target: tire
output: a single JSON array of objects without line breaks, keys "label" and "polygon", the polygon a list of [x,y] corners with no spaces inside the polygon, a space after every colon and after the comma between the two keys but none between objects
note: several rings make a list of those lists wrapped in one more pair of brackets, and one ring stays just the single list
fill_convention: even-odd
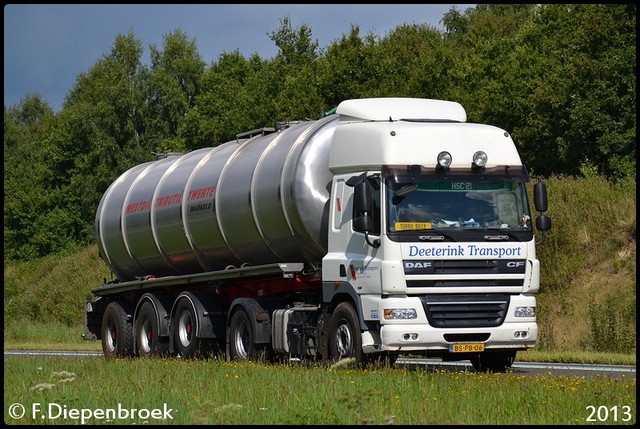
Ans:
[{"label": "tire", "polygon": [[163,356],[168,354],[168,343],[164,343],[160,342],[158,320],[156,312],[151,302],[147,301],[142,304],[136,320],[135,325],[136,351],[138,355],[142,357]]},{"label": "tire", "polygon": [[344,302],[336,307],[331,317],[329,329],[329,354],[331,359],[336,361],[347,358],[354,358],[358,364],[366,363],[363,358],[362,345],[362,340],[358,317],[352,305],[348,303]]},{"label": "tire", "polygon": [[133,327],[125,311],[119,303],[115,302],[111,302],[106,308],[103,316],[101,325],[103,354],[107,358],[117,358],[130,357],[134,356],[133,341]]},{"label": "tire", "polygon": [[173,334],[175,352],[180,356],[187,359],[205,357],[212,353],[214,343],[212,340],[199,338],[196,335],[197,314],[193,306],[189,300],[185,299],[181,299],[177,307],[173,322],[175,328]]},{"label": "tire", "polygon": [[236,361],[243,360],[255,360],[259,358],[263,349],[259,347],[255,344],[255,336],[251,322],[245,310],[241,309],[233,314],[229,324],[229,333],[228,337],[229,345],[229,358]]},{"label": "tire", "polygon": [[494,352],[486,352],[477,354],[471,357],[471,365],[479,372],[488,372],[503,373],[512,366],[516,356],[517,351],[513,350],[506,350],[508,351]]},{"label": "tire", "polygon": [[197,347],[195,327],[196,321],[196,314],[189,302],[185,299],[180,301],[176,310],[174,322],[174,344],[175,350],[180,357],[189,358],[194,357]]}]

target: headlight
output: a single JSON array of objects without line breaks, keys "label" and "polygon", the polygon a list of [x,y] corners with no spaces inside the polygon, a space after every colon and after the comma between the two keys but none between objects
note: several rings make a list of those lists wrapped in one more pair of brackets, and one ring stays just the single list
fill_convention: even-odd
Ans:
[{"label": "headlight", "polygon": [[516,307],[514,313],[515,317],[535,317],[536,313],[536,307]]},{"label": "headlight", "polygon": [[398,320],[417,319],[417,313],[415,309],[411,308],[401,308],[397,309],[384,309],[384,319],[389,320]]}]

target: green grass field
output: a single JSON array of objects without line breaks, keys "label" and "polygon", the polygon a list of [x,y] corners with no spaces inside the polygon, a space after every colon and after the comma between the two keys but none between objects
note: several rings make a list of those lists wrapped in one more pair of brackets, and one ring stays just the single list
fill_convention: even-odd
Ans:
[{"label": "green grass field", "polygon": [[[635,424],[636,378],[529,376],[469,372],[412,370],[384,367],[363,370],[342,366],[269,365],[205,360],[66,358],[41,357],[23,358],[10,356],[4,360],[5,408],[5,424],[105,424],[316,425],[394,424],[398,425],[441,424],[544,425]],[[24,415],[15,414],[23,409]]]}]

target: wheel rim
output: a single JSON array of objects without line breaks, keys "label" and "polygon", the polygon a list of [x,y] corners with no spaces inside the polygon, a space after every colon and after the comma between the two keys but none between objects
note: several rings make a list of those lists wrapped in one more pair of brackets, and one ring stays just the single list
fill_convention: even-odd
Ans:
[{"label": "wheel rim", "polygon": [[153,339],[153,332],[150,321],[147,319],[143,321],[139,334],[139,340],[142,353],[149,354],[151,351],[151,346]]},{"label": "wheel rim", "polygon": [[234,340],[235,348],[239,358],[246,358],[248,355],[248,342],[250,338],[249,330],[247,325],[244,321],[239,323],[237,329],[235,333]]},{"label": "wheel rim", "polygon": [[191,344],[193,331],[192,320],[190,313],[186,311],[181,314],[178,325],[178,334],[180,342],[183,347],[187,347]]},{"label": "wheel rim", "polygon": [[346,323],[340,325],[337,329],[335,338],[336,340],[336,348],[338,353],[340,357],[347,356],[349,355],[352,348],[352,344],[351,331]]},{"label": "wheel rim", "polygon": [[117,332],[114,321],[113,320],[109,320],[106,327],[105,338],[106,339],[105,344],[108,352],[114,352],[116,348]]}]

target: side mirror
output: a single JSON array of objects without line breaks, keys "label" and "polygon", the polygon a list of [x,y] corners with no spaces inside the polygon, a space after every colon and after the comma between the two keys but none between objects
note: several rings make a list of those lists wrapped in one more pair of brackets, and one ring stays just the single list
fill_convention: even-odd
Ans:
[{"label": "side mirror", "polygon": [[352,176],[345,185],[354,187],[354,202],[355,216],[353,220],[353,229],[357,232],[365,233],[365,238],[368,244],[377,249],[381,243],[379,239],[376,239],[372,242],[369,237],[369,232],[374,229],[374,223],[373,218],[370,213],[373,205],[372,186],[366,178],[366,173],[359,176]]},{"label": "side mirror", "polygon": [[540,181],[534,185],[534,202],[536,211],[540,212],[544,212],[548,210],[546,184]]},{"label": "side mirror", "polygon": [[370,215],[366,215],[358,216],[353,220],[353,227],[355,231],[364,233],[373,230],[373,221]]},{"label": "side mirror", "polygon": [[546,231],[550,230],[552,226],[552,222],[550,217],[544,214],[540,214],[536,219],[536,228],[541,231]]},{"label": "side mirror", "polygon": [[544,214],[548,207],[547,194],[546,185],[538,179],[538,182],[534,186],[534,202],[536,211],[541,213],[536,219],[536,228],[542,232],[542,237],[541,241],[537,242],[536,245],[541,245],[545,240],[547,231],[551,229],[552,225],[552,222],[550,217]]},{"label": "side mirror", "polygon": [[370,186],[368,180],[364,180],[355,185],[354,190],[354,203],[356,212],[360,213],[365,212],[370,212],[372,205],[372,199]]}]

